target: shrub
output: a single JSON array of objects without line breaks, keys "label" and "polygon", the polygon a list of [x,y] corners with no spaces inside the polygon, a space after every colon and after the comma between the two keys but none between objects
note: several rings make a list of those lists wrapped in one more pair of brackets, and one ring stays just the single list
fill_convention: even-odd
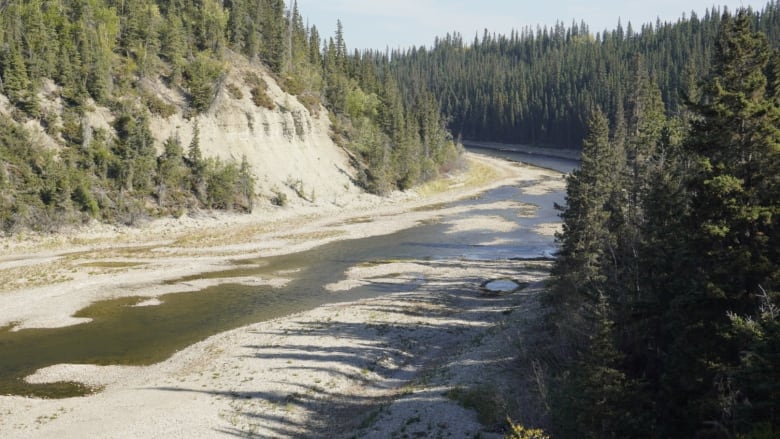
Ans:
[{"label": "shrub", "polygon": [[290,75],[286,75],[282,82],[283,87],[286,92],[292,95],[301,95],[304,91],[304,85],[300,77]]},{"label": "shrub", "polygon": [[168,118],[176,113],[177,107],[174,105],[166,102],[158,96],[154,94],[150,93],[144,93],[143,100],[145,104],[151,113],[162,117],[167,119]]},{"label": "shrub", "polygon": [[236,189],[239,177],[239,168],[233,163],[224,163],[218,159],[210,158],[206,162],[205,178],[206,182],[207,202],[207,207],[211,209],[219,209],[228,210],[232,209],[235,203],[236,193]]},{"label": "shrub", "polygon": [[266,90],[260,87],[253,87],[250,92],[251,92],[253,102],[256,106],[266,108],[270,110],[274,110],[276,106],[271,97],[267,94]]},{"label": "shrub", "polygon": [[262,87],[267,88],[267,85],[257,73],[250,71],[244,71],[244,80],[246,85],[250,87]]},{"label": "shrub", "polygon": [[510,432],[504,436],[504,439],[550,439],[550,436],[546,434],[543,430],[539,429],[529,429],[522,426],[523,425],[516,424],[510,419],[506,419],[510,426]]},{"label": "shrub", "polygon": [[234,99],[238,100],[243,99],[244,95],[240,88],[235,84],[231,83],[226,86],[226,87],[228,94]]},{"label": "shrub", "polygon": [[287,195],[279,190],[277,189],[273,189],[274,196],[270,199],[271,203],[274,205],[282,207],[286,205],[287,203]]},{"label": "shrub", "polygon": [[267,83],[254,72],[249,71],[244,74],[245,83],[250,87],[250,92],[252,96],[252,101],[256,106],[266,108],[270,110],[274,110],[276,106],[272,98],[267,94],[268,87]]},{"label": "shrub", "polygon": [[318,95],[310,93],[303,93],[305,94],[298,95],[298,99],[307,109],[310,113],[314,115],[318,115],[321,109],[321,99]]},{"label": "shrub", "polygon": [[215,84],[223,71],[223,66],[217,61],[203,54],[199,54],[195,60],[186,67],[185,74],[186,84],[189,90],[191,106],[198,112],[203,112],[207,110],[213,101],[214,96]]}]

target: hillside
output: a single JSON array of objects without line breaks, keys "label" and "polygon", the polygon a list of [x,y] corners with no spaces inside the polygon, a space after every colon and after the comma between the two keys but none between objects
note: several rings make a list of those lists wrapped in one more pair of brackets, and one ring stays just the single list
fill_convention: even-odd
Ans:
[{"label": "hillside", "polygon": [[[225,163],[239,164],[245,157],[255,177],[255,193],[260,203],[338,203],[341,198],[363,191],[354,184],[355,170],[345,150],[334,143],[331,137],[332,128],[324,108],[320,108],[319,113],[311,112],[293,96],[283,91],[262,64],[249,62],[242,57],[234,56],[230,71],[225,74],[212,102],[204,112],[195,116],[186,115],[186,96],[167,87],[160,81],[146,81],[144,85],[174,110],[172,115],[149,115],[148,125],[156,156],[164,155],[166,139],[178,139],[181,145],[191,145],[197,127],[202,156],[216,158]],[[96,132],[108,133],[109,138],[117,138],[116,125],[118,117],[109,108],[89,102],[90,108],[82,115],[81,127],[84,137],[94,137]],[[42,120],[31,119],[21,124],[29,134],[29,139],[53,154],[63,153],[62,138],[46,129]],[[62,88],[48,81],[38,96],[42,111],[55,115],[54,124],[63,125]],[[254,74],[268,84],[267,94],[274,109],[259,107],[251,101],[251,88],[243,79]],[[4,97],[0,97],[0,115],[10,121],[15,110]],[[154,212],[157,202],[147,200],[149,213]]]},{"label": "hillside", "polygon": [[[353,183],[355,170],[345,150],[334,143],[331,137],[332,130],[327,111],[320,107],[311,112],[293,96],[282,90],[264,66],[236,56],[231,64],[231,70],[223,79],[223,85],[216,92],[216,97],[208,109],[199,116],[187,120],[180,110],[169,118],[151,117],[150,126],[160,153],[164,139],[178,136],[183,144],[190,144],[197,122],[203,154],[224,160],[240,162],[242,157],[246,157],[256,177],[256,190],[262,202],[268,202],[281,193],[292,203],[338,203],[342,197],[362,191]],[[259,107],[252,102],[251,87],[245,83],[244,77],[254,73],[268,84],[268,93],[273,109]],[[158,82],[162,94],[172,93]],[[230,89],[239,90],[239,94],[231,94]],[[183,96],[173,96],[174,99],[183,100]]]},{"label": "hillside", "polygon": [[[697,86],[708,75],[715,48],[715,39],[721,27],[724,8],[714,6],[701,14],[692,13],[675,21],[646,23],[619,22],[612,30],[590,28],[587,23],[558,23],[554,26],[517,29],[509,34],[485,33],[476,37],[454,33],[438,38],[432,48],[421,47],[394,51],[390,55],[380,52],[370,54],[378,65],[387,65],[401,84],[420,84],[434,93],[454,135],[471,140],[529,144],[548,147],[580,147],[587,130],[587,115],[595,105],[605,112],[613,126],[623,117],[637,118],[636,85],[643,75],[650,77],[659,89],[667,115],[684,121],[687,111],[686,102],[698,100]],[[752,28],[765,34],[773,48],[780,46],[780,4],[771,0],[762,10],[748,10]]]},{"label": "hillside", "polygon": [[363,191],[380,194],[407,189],[455,166],[459,152],[446,130],[434,100],[420,89],[418,103],[402,101],[396,84],[386,72],[358,70],[349,56],[341,27],[335,36],[322,41],[315,26],[305,26],[296,3],[287,11],[283,0],[191,1],[38,0],[0,4],[0,212],[0,229],[7,236],[26,229],[48,232],[94,220],[131,225],[142,219],[205,210],[251,211],[257,203],[339,203],[343,195]]},{"label": "hillside", "polygon": [[[317,200],[308,190],[304,197],[298,197],[292,187],[298,182],[304,188],[317,188],[321,193],[321,199],[332,201],[346,193],[357,190],[351,180],[354,170],[345,151],[333,142],[330,135],[332,129],[325,109],[313,114],[293,96],[283,91],[262,64],[249,62],[242,57],[234,56],[230,71],[223,78],[224,85],[216,90],[214,100],[206,111],[196,116],[185,116],[186,96],[165,86],[161,81],[148,81],[144,84],[175,110],[171,116],[152,115],[148,118],[157,156],[163,154],[165,140],[177,137],[182,145],[189,145],[198,126],[202,153],[209,157],[217,157],[224,161],[239,163],[245,155],[257,178],[257,191],[261,199],[269,200],[278,191],[285,194],[292,203],[297,200],[313,202]],[[116,131],[113,127],[118,117],[108,108],[91,103],[91,110],[85,112],[82,129],[90,134],[101,129],[116,137]],[[251,100],[250,86],[246,84],[243,77],[254,73],[268,84],[268,95],[275,108],[269,109],[255,105]],[[56,123],[61,125],[63,104],[59,95],[62,89],[50,82],[38,96],[43,111],[51,111],[57,115]],[[60,149],[61,139],[48,133],[41,120],[28,120],[23,124],[34,140],[52,150]],[[0,115],[11,117],[14,110],[5,96],[1,96]],[[228,85],[241,92],[238,98],[228,91]]]}]

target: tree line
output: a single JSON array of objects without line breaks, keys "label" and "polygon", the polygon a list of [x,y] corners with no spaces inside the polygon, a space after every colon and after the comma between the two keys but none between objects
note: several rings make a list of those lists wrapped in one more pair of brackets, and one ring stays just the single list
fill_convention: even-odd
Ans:
[{"label": "tree line", "polygon": [[[697,80],[707,75],[721,21],[720,9],[711,8],[701,16],[693,13],[674,22],[646,23],[637,28],[630,23],[619,23],[614,30],[598,32],[583,22],[566,25],[560,22],[552,27],[527,27],[502,36],[486,31],[470,40],[459,33],[453,33],[437,39],[431,48],[421,47],[395,50],[390,53],[392,69],[398,82],[430,90],[436,97],[454,135],[469,139],[563,147],[580,147],[587,130],[587,113],[594,106],[600,107],[612,124],[616,123],[633,89],[636,57],[640,56],[646,69],[659,87],[668,115],[676,115],[685,110],[685,99],[696,100]],[[780,2],[770,1],[762,11],[748,11],[753,26],[765,33],[773,47],[780,43]]]},{"label": "tree line", "polygon": [[[150,117],[167,117],[179,111],[191,119],[209,109],[235,54],[266,65],[282,87],[316,113],[323,104],[333,120],[333,139],[349,150],[358,171],[357,183],[376,194],[410,187],[454,166],[459,153],[440,116],[437,102],[427,93],[412,103],[399,98],[398,84],[387,71],[371,69],[358,53],[348,54],[342,25],[333,37],[323,39],[315,26],[305,26],[296,1],[287,9],[283,0],[35,0],[0,4],[0,94],[7,99],[10,116],[0,116],[0,133],[7,141],[0,145],[0,228],[7,233],[22,228],[55,229],[61,225],[95,218],[111,222],[131,222],[139,216],[177,214],[195,208],[252,210],[256,182],[247,163],[225,162],[199,155],[200,145],[181,145],[177,138],[168,138],[162,148],[155,146],[149,127]],[[111,130],[91,129],[87,117],[96,104],[109,109],[115,119]],[[184,109],[168,102],[149,85],[158,81],[187,99]],[[255,104],[273,109],[262,81],[247,79]],[[23,126],[31,122],[39,124],[56,146],[48,145]]]},{"label": "tree line", "polygon": [[604,108],[592,105],[579,169],[569,176],[565,206],[560,206],[564,232],[558,235],[560,246],[545,302],[550,310],[546,321],[550,342],[546,347],[551,428],[555,437],[589,437],[770,438],[780,432],[780,248],[777,244],[780,181],[780,52],[771,49],[768,36],[756,26],[755,15],[743,8],[734,16],[727,12],[718,18],[719,30],[713,41],[712,69],[684,110],[685,124],[667,116],[669,107],[648,63],[634,63],[634,90],[627,95],[628,109],[612,124]]}]

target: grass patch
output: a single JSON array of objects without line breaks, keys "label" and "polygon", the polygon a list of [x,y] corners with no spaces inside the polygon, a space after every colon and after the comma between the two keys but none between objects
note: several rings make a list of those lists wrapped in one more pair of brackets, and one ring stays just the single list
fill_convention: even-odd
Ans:
[{"label": "grass patch", "polygon": [[79,264],[77,265],[81,267],[100,268],[111,269],[132,268],[140,266],[147,265],[146,263],[136,262],[110,261],[99,261],[97,262],[92,262]]},{"label": "grass patch", "polygon": [[254,239],[259,234],[266,233],[272,231],[274,226],[273,223],[259,223],[261,224],[234,225],[195,231],[183,236],[175,241],[172,245],[177,247],[188,248],[198,248],[210,245],[228,245],[239,244],[249,242]]},{"label": "grass patch", "polygon": [[443,177],[425,183],[420,186],[416,191],[425,197],[445,192],[451,188],[452,184],[452,179],[448,177]]},{"label": "grass patch", "polygon": [[9,291],[19,288],[30,288],[55,284],[62,283],[72,280],[70,273],[72,272],[62,261],[56,261],[50,264],[38,264],[27,266],[22,266],[0,270],[0,292]]},{"label": "grass patch", "polygon": [[140,246],[117,247],[107,248],[98,248],[91,250],[72,252],[65,255],[65,260],[70,264],[75,264],[77,261],[86,259],[99,260],[107,259],[111,258],[116,259],[151,258],[157,257],[153,250],[160,247],[157,245],[142,245]]},{"label": "grass patch", "polygon": [[372,217],[364,216],[360,217],[358,217],[352,218],[343,222],[344,226],[345,225],[364,224],[373,222],[374,220]]},{"label": "grass patch", "polygon": [[498,177],[498,173],[496,169],[491,166],[481,162],[470,160],[469,163],[468,170],[465,176],[466,177],[465,184],[467,186],[477,186],[486,184],[494,180]]},{"label": "grass patch", "polygon": [[500,176],[498,171],[493,167],[485,163],[474,160],[469,160],[467,168],[459,173],[454,179],[452,176],[444,176],[420,185],[417,189],[418,193],[423,196],[429,196],[446,192],[455,186],[469,188],[477,187],[485,185],[493,181]]},{"label": "grass patch", "polygon": [[505,423],[506,404],[500,392],[496,387],[484,385],[470,388],[457,387],[447,391],[444,396],[456,402],[463,407],[476,411],[478,421],[487,428],[498,430],[502,429]]},{"label": "grass patch", "polygon": [[346,234],[346,232],[339,230],[326,230],[322,231],[318,231],[301,233],[285,235],[278,237],[282,239],[294,241],[307,241],[323,239],[333,238],[341,236]]}]

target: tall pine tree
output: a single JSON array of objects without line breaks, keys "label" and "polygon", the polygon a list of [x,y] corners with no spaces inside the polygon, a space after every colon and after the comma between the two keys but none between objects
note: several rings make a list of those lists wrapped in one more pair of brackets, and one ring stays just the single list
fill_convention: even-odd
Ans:
[{"label": "tall pine tree", "polygon": [[695,108],[699,114],[685,148],[692,159],[692,170],[687,184],[690,197],[690,210],[685,222],[687,254],[681,260],[679,273],[689,281],[673,300],[666,318],[669,322],[667,334],[671,342],[668,349],[668,368],[674,372],[667,375],[663,386],[676,389],[670,401],[677,410],[680,422],[691,432],[701,428],[703,421],[734,432],[733,406],[751,395],[734,396],[742,390],[732,384],[732,371],[740,365],[740,353],[745,349],[732,334],[733,326],[727,314],[754,315],[759,308],[759,297],[767,291],[771,302],[777,300],[777,288],[780,277],[780,248],[772,240],[777,237],[777,216],[780,211],[778,164],[780,153],[780,106],[778,100],[768,92],[766,73],[770,54],[766,36],[753,31],[750,14],[743,9],[734,17],[724,13],[712,74],[703,91],[703,103]]}]

